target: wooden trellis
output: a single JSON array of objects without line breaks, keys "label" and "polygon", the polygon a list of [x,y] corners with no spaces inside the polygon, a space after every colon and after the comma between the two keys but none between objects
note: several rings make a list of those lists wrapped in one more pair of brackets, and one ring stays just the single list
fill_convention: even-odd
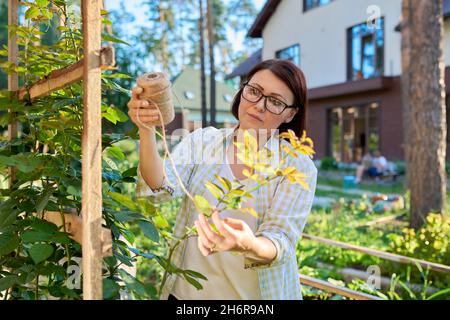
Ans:
[{"label": "wooden trellis", "polygon": [[[102,227],[102,198],[101,153],[102,149],[101,136],[101,69],[114,66],[114,53],[112,48],[101,49],[101,16],[102,0],[81,0],[81,10],[82,14],[84,59],[70,66],[53,72],[48,76],[32,85],[29,90],[31,99],[45,96],[78,80],[83,80],[83,121],[82,144],[82,220],[67,213],[65,220],[66,224],[72,232],[73,238],[82,243],[83,295],[84,300],[102,300],[102,256],[111,253],[111,234]],[[9,33],[8,38],[8,61],[18,64],[18,51],[17,38]],[[8,25],[18,26],[18,0],[8,0]],[[19,100],[24,98],[26,90],[18,88],[18,77],[15,73],[8,76],[8,90],[17,94]],[[10,140],[17,138],[17,122],[8,126],[8,136]],[[57,224],[63,224],[54,213],[48,212],[43,217]],[[11,188],[15,180],[15,168],[11,168],[9,184]]]},{"label": "wooden trellis", "polygon": [[424,268],[428,268],[435,271],[450,274],[450,266],[423,260],[413,258],[383,251],[364,247],[352,244],[334,240],[316,236],[307,234],[303,234],[303,238],[321,243],[328,245],[339,247],[345,249],[359,252],[391,261],[404,264],[409,264],[413,265],[417,264]]}]

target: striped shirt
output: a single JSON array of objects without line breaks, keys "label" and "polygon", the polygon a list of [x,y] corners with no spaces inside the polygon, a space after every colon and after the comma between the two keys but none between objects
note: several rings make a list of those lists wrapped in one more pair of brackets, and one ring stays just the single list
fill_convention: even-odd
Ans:
[{"label": "striped shirt", "polygon": [[[259,215],[255,235],[265,237],[273,242],[277,250],[276,258],[271,263],[262,263],[244,259],[244,268],[252,268],[257,271],[260,291],[263,300],[297,300],[302,299],[296,255],[296,245],[299,240],[312,205],[316,186],[317,170],[313,162],[308,156],[298,153],[298,158],[288,156],[286,166],[293,166],[306,175],[309,191],[297,184],[291,184],[283,177],[278,177],[258,189],[254,208]],[[172,157],[175,162],[177,171],[183,183],[191,194],[205,195],[208,191],[204,186],[205,181],[215,181],[214,175],[219,173],[220,167],[219,163],[224,163],[225,147],[230,143],[234,129],[217,129],[213,127],[199,128],[186,136],[173,150]],[[170,161],[166,161],[164,167],[167,177],[160,189],[154,191],[145,183],[139,170],[138,174],[137,195],[150,197],[154,202],[162,202],[178,196],[183,196],[180,211],[177,216],[174,228],[174,238],[180,238],[184,233],[192,215],[197,215],[196,209],[190,199],[185,196],[177,183]],[[265,145],[274,155],[285,157],[284,150],[279,146],[284,145],[290,146],[289,142],[272,135]],[[174,252],[171,262],[176,266],[181,266],[185,255],[186,241],[183,241]],[[168,279],[161,298],[166,300],[172,289],[177,275],[173,274]],[[274,156],[272,160],[275,165],[278,158]]]}]

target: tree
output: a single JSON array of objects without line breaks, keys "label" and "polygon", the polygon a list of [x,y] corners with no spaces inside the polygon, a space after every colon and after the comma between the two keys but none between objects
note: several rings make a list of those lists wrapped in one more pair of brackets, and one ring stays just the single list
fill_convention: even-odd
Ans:
[{"label": "tree", "polygon": [[405,158],[407,165],[408,186],[411,194],[411,210],[410,223],[413,228],[418,228],[423,224],[428,213],[433,212],[441,212],[445,211],[446,193],[446,175],[445,168],[446,146],[446,127],[444,77],[443,26],[442,0],[432,1],[403,0],[402,13],[402,80],[405,138]]},{"label": "tree", "polygon": [[[0,0],[0,48],[1,50],[5,44],[6,47],[8,40],[7,26],[8,24],[8,10],[7,1],[5,0]],[[0,71],[0,89],[8,88],[7,87],[7,75],[2,71]]]},{"label": "tree", "polygon": [[200,45],[200,54],[201,76],[201,105],[202,123],[202,127],[207,127],[207,118],[206,95],[206,83],[205,66],[204,43],[205,43],[204,38],[204,19],[203,4],[203,0],[199,0],[199,19],[198,24],[199,22]]},{"label": "tree", "polygon": [[215,71],[214,48],[215,43],[214,24],[214,16],[212,0],[207,0],[207,22],[209,50],[210,74],[210,126],[216,126],[216,88]]}]

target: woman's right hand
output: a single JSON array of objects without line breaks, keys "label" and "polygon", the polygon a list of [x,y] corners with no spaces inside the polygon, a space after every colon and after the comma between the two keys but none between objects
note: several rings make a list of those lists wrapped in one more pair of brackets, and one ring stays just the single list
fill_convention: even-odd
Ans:
[{"label": "woman's right hand", "polygon": [[[140,99],[139,95],[143,92],[143,88],[138,86],[137,86],[132,89],[131,93],[132,95],[130,100],[127,105],[129,110],[128,114],[134,124],[141,130],[149,130],[149,128],[154,128],[154,125],[149,123],[159,120],[159,110],[157,109],[146,100]],[[139,119],[137,118],[139,113]]]}]

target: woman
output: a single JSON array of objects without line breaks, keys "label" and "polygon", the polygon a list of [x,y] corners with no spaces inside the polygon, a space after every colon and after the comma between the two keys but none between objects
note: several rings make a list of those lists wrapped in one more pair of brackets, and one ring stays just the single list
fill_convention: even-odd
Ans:
[{"label": "woman", "polygon": [[[287,165],[294,166],[307,176],[308,190],[282,179],[275,179],[254,192],[254,198],[247,201],[242,207],[252,206],[258,214],[258,218],[231,210],[219,214],[215,211],[210,222],[202,215],[198,215],[191,201],[185,195],[175,225],[174,234],[179,238],[184,232],[186,227],[197,226],[198,237],[189,238],[178,247],[173,256],[173,263],[180,268],[194,270],[207,277],[208,281],[201,280],[203,290],[197,290],[180,276],[171,275],[161,298],[192,299],[302,299],[295,250],[313,201],[317,175],[317,170],[310,158],[299,153],[297,158],[289,156]],[[305,127],[307,97],[306,82],[302,71],[291,62],[279,60],[268,60],[259,64],[249,73],[247,80],[237,93],[232,104],[232,112],[239,122],[234,130],[218,129],[211,127],[198,129],[191,133],[178,144],[172,154],[174,160],[184,158],[177,166],[177,171],[190,193],[203,195],[211,204],[215,200],[204,186],[204,181],[214,181],[216,174],[237,180],[250,188],[253,182],[242,174],[245,165],[236,161],[236,148],[232,142],[241,129],[258,130],[258,146],[280,151],[280,145],[289,145],[287,141],[273,134],[273,129],[279,129],[280,133],[291,129],[300,137]],[[158,112],[149,108],[148,102],[138,99],[142,88],[135,87],[129,105],[129,116],[139,128],[140,138],[140,155],[138,195],[152,195],[155,199],[182,195],[169,161],[164,166],[167,176],[174,188],[170,188],[163,175],[163,163],[156,149],[154,128],[141,125],[158,119]],[[214,223],[220,232],[220,236],[211,229],[210,223]],[[224,145],[225,155],[219,153]],[[208,155],[208,164],[203,160]]]}]

